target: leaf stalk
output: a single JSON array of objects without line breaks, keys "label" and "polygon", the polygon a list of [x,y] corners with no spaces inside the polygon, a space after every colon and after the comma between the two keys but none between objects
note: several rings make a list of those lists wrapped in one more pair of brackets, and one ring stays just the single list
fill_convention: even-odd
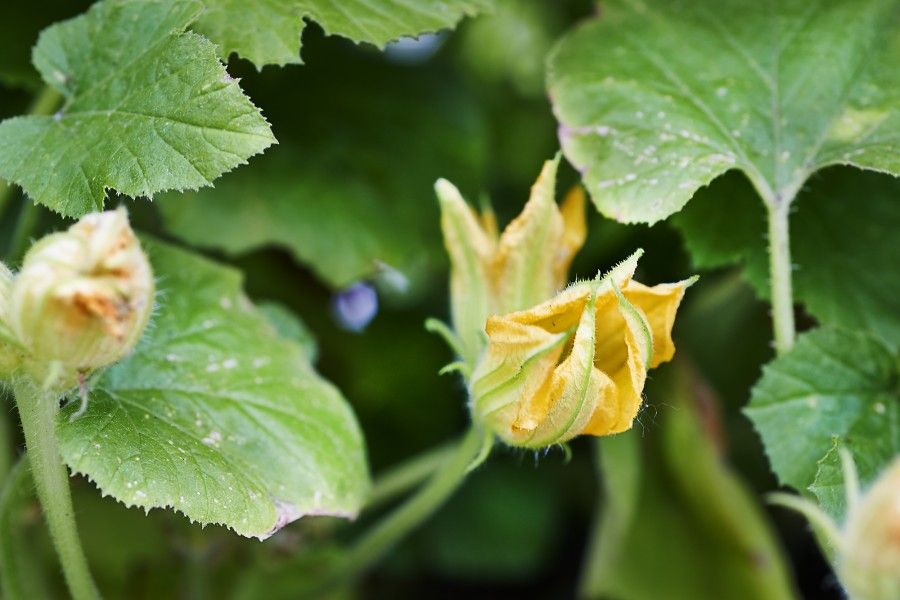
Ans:
[{"label": "leaf stalk", "polygon": [[776,354],[781,355],[790,350],[796,340],[792,285],[792,270],[789,228],[789,213],[791,202],[782,199],[772,202],[767,201],[768,217],[768,234],[770,270],[770,277],[774,339]]}]

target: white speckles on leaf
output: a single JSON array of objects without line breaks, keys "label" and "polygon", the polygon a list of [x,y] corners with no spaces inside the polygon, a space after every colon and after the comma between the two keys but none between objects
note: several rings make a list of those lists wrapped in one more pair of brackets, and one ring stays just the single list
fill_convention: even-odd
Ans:
[{"label": "white speckles on leaf", "polygon": [[207,436],[202,439],[203,443],[209,446],[217,446],[221,443],[222,439],[222,434],[218,431],[213,430]]},{"label": "white speckles on leaf", "polygon": [[[803,0],[776,3],[770,10],[758,10],[751,2],[673,1],[606,2],[602,15],[568,32],[548,58],[548,86],[564,154],[582,175],[594,202],[604,214],[617,215],[626,222],[655,222],[678,212],[697,190],[733,168],[741,170],[767,194],[795,194],[806,178],[820,168],[839,162],[900,175],[900,144],[892,132],[900,128],[900,96],[894,93],[900,83],[896,65],[900,57],[900,45],[893,43],[900,17],[889,1],[833,2],[817,6],[813,20]],[[662,172],[655,161],[634,154],[649,142],[665,142],[657,153],[662,166],[688,156],[691,168]],[[618,190],[613,182],[636,170],[639,183],[655,176],[673,193],[663,197],[649,185]],[[604,138],[599,128],[617,127],[616,143]],[[779,34],[789,30],[791,43],[782,45]],[[859,146],[867,150],[861,154],[852,154]],[[709,156],[730,156],[728,161]]]}]

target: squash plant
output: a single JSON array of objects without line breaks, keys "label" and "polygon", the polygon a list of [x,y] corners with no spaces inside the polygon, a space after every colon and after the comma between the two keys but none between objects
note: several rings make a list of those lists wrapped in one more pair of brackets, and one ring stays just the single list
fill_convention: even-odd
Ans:
[{"label": "squash plant", "polygon": [[[900,222],[900,4],[894,0],[807,2],[620,0],[544,4],[527,0],[282,0],[100,0],[79,6],[48,1],[0,7],[0,231],[0,372],[8,402],[0,451],[0,587],[7,598],[133,596],[319,597],[350,588],[382,561],[373,596],[401,594],[393,571],[413,568],[424,594],[433,571],[459,585],[508,591],[546,579],[536,594],[623,598],[789,598],[816,588],[823,576],[789,569],[784,557],[830,565],[850,598],[881,600],[900,596],[898,457],[900,453],[900,247],[894,239]],[[759,495],[784,485],[767,499],[806,516],[825,561],[797,541],[798,520],[772,523]],[[601,487],[593,512],[584,500],[594,473]],[[421,450],[463,429],[457,441]]]}]

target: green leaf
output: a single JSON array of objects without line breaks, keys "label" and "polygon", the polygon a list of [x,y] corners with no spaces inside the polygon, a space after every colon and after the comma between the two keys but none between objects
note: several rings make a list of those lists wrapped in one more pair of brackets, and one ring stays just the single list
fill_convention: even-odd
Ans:
[{"label": "green leaf", "polygon": [[[213,189],[182,195],[166,195],[157,203],[168,231],[188,242],[238,255],[269,244],[283,247],[331,287],[338,288],[384,273],[386,266],[403,273],[413,293],[445,261],[439,230],[439,217],[433,189],[434,180],[444,176],[472,189],[481,176],[487,153],[487,132],[479,109],[452,73],[389,65],[379,58],[331,51],[297,73],[275,72],[271,76],[276,87],[286,78],[305,91],[282,105],[274,103],[270,110],[277,121],[285,124],[279,133],[283,143],[249,166],[222,179]],[[314,119],[297,120],[296,114],[315,115]]]},{"label": "green leaf", "polygon": [[69,422],[76,406],[66,406],[59,420],[62,454],[73,471],[88,476],[104,491],[126,504],[146,508],[171,507],[200,523],[221,523],[246,536],[265,537],[286,524],[306,514],[355,515],[369,486],[362,437],[351,409],[338,391],[313,371],[302,347],[279,336],[242,293],[239,273],[159,242],[145,243],[159,279],[158,312],[133,356],[104,372],[91,390],[87,413]]},{"label": "green leaf", "polygon": [[258,309],[282,338],[295,342],[302,347],[310,362],[315,362],[318,351],[316,339],[304,321],[282,304],[275,302],[263,302],[258,304]]},{"label": "green leaf", "polygon": [[677,364],[660,371],[651,394],[665,399],[654,422],[655,433],[642,439],[640,430],[598,439],[598,470],[604,486],[604,499],[580,596],[629,600],[719,598],[794,598],[793,588],[784,559],[761,509],[738,476],[722,461],[694,403],[698,382]]},{"label": "green leaf", "polygon": [[0,124],[0,176],[21,186],[32,199],[66,216],[77,216],[102,208],[107,188],[131,196],[150,196],[164,190],[194,188],[211,185],[213,180],[259,153],[274,142],[269,126],[216,57],[214,45],[200,36],[183,31],[199,15],[203,5],[189,0],[102,0],[84,15],[45,29],[34,50],[33,61],[46,83],[62,93],[67,102],[55,116],[28,116],[9,119]]},{"label": "green leaf", "polygon": [[875,339],[861,333],[823,327],[800,336],[792,350],[764,367],[762,376],[754,388],[750,404],[745,410],[762,438],[774,472],[782,483],[806,493],[814,483],[816,492],[833,515],[842,512],[843,504],[834,488],[840,484],[833,470],[838,468],[836,454],[832,450],[835,444],[847,445],[861,469],[864,480],[868,480],[900,450],[900,394],[898,390],[898,357]]},{"label": "green leaf", "polygon": [[[871,485],[896,456],[900,455],[900,436],[896,433],[900,428],[900,410],[894,410],[887,416],[874,412],[866,415],[865,420],[856,427],[854,435],[844,440],[844,446],[851,452],[857,471],[862,491]],[[836,444],[819,463],[815,478],[809,489],[815,495],[819,505],[838,523],[843,522],[847,512],[846,484],[837,444]]]},{"label": "green leaf", "polygon": [[251,61],[259,67],[269,64],[281,65],[300,62],[300,45],[305,19],[313,19],[329,34],[336,34],[358,42],[367,42],[382,48],[388,42],[404,36],[414,36],[454,26],[460,19],[491,8],[496,0],[353,0],[269,0],[250,2],[243,0],[204,0],[207,10],[198,22],[197,29],[218,44],[224,58],[234,52]]},{"label": "green leaf", "polygon": [[895,0],[844,0],[822,3],[795,0],[773,3],[747,2],[743,0],[701,0],[677,3],[666,0],[618,0],[604,3],[601,16],[575,29],[563,39],[549,59],[549,89],[561,127],[560,136],[565,155],[582,171],[583,179],[601,213],[626,222],[656,222],[680,210],[697,190],[731,168],[744,171],[767,202],[789,201],[810,174],[827,165],[846,164],[900,175],[900,70],[899,3]]},{"label": "green leaf", "polygon": [[[886,176],[842,168],[826,170],[812,179],[795,204],[797,210],[791,217],[792,262],[796,265],[794,272],[794,296],[823,324],[868,331],[894,348],[900,347],[900,276],[896,267],[900,262],[900,246],[893,240],[900,226],[900,181]],[[728,175],[699,193],[686,209],[674,218],[698,267],[712,267],[738,262],[744,264],[746,277],[762,297],[768,297],[768,260],[766,247],[764,210],[740,176]],[[723,202],[728,202],[728,210],[722,210]]]}]

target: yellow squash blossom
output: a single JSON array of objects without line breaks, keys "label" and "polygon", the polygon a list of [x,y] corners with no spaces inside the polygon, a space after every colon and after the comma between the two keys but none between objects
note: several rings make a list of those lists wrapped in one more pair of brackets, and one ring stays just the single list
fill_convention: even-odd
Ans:
[{"label": "yellow squash blossom", "polygon": [[584,196],[581,188],[574,188],[559,207],[555,200],[556,173],[559,161],[558,157],[545,163],[521,214],[499,236],[493,214],[489,210],[480,216],[467,204],[456,187],[446,180],[438,180],[435,187],[441,206],[444,241],[451,261],[451,309],[453,325],[459,340],[461,356],[471,367],[485,346],[484,327],[487,316],[521,310],[549,298],[565,286],[570,262],[583,243],[586,235]]},{"label": "yellow squash blossom", "polygon": [[488,318],[486,325],[488,346],[469,382],[474,416],[509,444],[528,447],[541,447],[566,441],[580,434],[605,435],[625,431],[631,427],[640,407],[647,370],[671,359],[675,350],[671,335],[675,316],[685,290],[692,280],[649,287],[632,280],[639,256],[639,251],[602,278],[573,285],[552,299],[525,310]]},{"label": "yellow squash blossom", "polygon": [[608,435],[629,429],[637,415],[648,370],[674,357],[671,329],[685,289],[693,280],[649,287],[632,280],[640,251],[602,277],[565,288],[570,263],[586,238],[584,194],[576,187],[558,207],[554,197],[559,156],[545,163],[521,214],[499,236],[492,212],[477,215],[451,183],[440,179],[435,186],[441,205],[443,234],[451,262],[451,308],[456,347],[467,374],[473,418],[509,444],[526,447],[541,447],[566,441],[580,434]]}]

